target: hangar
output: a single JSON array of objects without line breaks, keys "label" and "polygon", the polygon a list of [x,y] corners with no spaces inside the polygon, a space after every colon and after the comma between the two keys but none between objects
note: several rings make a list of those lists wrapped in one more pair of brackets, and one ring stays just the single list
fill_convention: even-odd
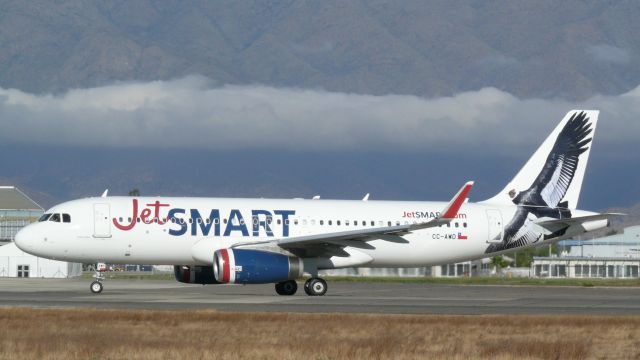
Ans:
[{"label": "hangar", "polygon": [[82,271],[82,265],[78,263],[71,263],[40,258],[26,253],[17,248],[13,242],[16,234],[21,228],[37,220],[44,213],[44,209],[24,193],[14,186],[0,186],[0,277],[24,277],[57,278],[80,276]]},{"label": "hangar", "polygon": [[37,220],[43,214],[44,209],[16,187],[12,186],[0,186],[0,245],[8,243],[13,241],[18,230],[28,224]]}]

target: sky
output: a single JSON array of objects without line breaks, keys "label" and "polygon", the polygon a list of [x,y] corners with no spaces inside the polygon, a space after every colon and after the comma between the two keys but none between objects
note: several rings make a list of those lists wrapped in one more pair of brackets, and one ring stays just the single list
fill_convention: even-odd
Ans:
[{"label": "sky", "polygon": [[447,97],[427,98],[405,95],[375,96],[296,88],[283,88],[264,86],[214,86],[212,80],[202,77],[193,76],[169,81],[119,83],[101,87],[69,90],[59,94],[36,95],[13,89],[0,89],[0,141],[7,144],[21,144],[147,148],[171,148],[219,150],[274,149],[290,151],[362,151],[385,148],[401,151],[441,151],[458,154],[468,154],[472,151],[519,153],[521,148],[539,144],[569,110],[576,108],[601,110],[600,125],[595,139],[599,151],[607,152],[617,146],[634,143],[640,131],[640,87],[616,96],[595,96],[580,102],[550,99],[520,99],[504,91],[488,87]]},{"label": "sky", "polygon": [[[20,152],[28,166],[18,165],[9,177],[22,179],[28,187],[53,193],[53,202],[76,196],[94,195],[102,186],[122,192],[137,186],[153,194],[217,196],[312,196],[319,192],[334,198],[358,198],[366,192],[375,191],[373,198],[417,200],[446,200],[465,180],[480,180],[475,200],[489,197],[502,188],[569,110],[580,108],[601,110],[581,202],[592,210],[637,203],[639,172],[635,167],[639,159],[635,146],[640,129],[640,87],[616,96],[595,96],[579,102],[556,99],[521,99],[506,92],[490,87],[446,97],[427,98],[405,95],[378,96],[325,91],[317,89],[287,88],[258,85],[218,85],[211,79],[195,75],[168,81],[122,82],[103,87],[73,89],[55,94],[33,94],[13,89],[0,89],[0,143]],[[85,170],[90,181],[67,180],[66,173],[82,176]],[[627,190],[608,195],[600,191],[604,186]],[[316,166],[296,166],[295,162],[311,163]],[[51,170],[41,174],[35,168]],[[94,154],[83,159],[81,153]]]}]

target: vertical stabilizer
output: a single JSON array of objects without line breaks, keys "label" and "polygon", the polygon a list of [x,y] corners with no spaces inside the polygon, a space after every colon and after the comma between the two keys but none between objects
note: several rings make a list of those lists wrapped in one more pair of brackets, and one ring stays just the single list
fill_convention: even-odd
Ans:
[{"label": "vertical stabilizer", "polygon": [[599,113],[597,110],[571,110],[564,118],[506,187],[495,196],[484,202],[502,205],[524,205],[557,208],[575,209],[577,205]]}]

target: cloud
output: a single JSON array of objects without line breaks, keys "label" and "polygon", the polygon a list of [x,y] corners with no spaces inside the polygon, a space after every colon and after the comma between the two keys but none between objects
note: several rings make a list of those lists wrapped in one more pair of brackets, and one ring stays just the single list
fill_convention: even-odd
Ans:
[{"label": "cloud", "polygon": [[586,50],[596,61],[604,63],[619,64],[625,64],[630,61],[631,57],[628,51],[622,48],[610,45],[604,44],[599,44],[597,45],[589,45]]},{"label": "cloud", "polygon": [[0,139],[3,143],[124,147],[218,149],[253,149],[270,148],[299,151],[371,151],[409,150],[414,151],[463,152],[478,149],[485,151],[507,151],[540,143],[570,108],[599,108],[607,130],[597,135],[605,142],[635,141],[640,131],[640,88],[619,96],[597,96],[579,104],[560,100],[521,99],[494,88],[486,88],[449,97],[432,98],[398,95],[377,96],[330,92],[318,90],[261,86],[215,86],[207,79],[198,76],[169,81],[122,83],[97,88],[75,89],[59,95],[35,95],[12,89],[0,89]]}]

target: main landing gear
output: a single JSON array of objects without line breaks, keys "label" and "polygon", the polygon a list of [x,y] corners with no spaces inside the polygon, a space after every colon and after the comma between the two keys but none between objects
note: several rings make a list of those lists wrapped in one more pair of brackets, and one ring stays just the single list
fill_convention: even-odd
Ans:
[{"label": "main landing gear", "polygon": [[326,294],[327,288],[327,282],[320,278],[310,278],[305,282],[304,289],[306,294],[310,296],[322,296]]},{"label": "main landing gear", "polygon": [[[312,296],[322,296],[326,293],[327,289],[327,282],[320,278],[310,278],[305,282],[304,286],[304,290],[307,295]],[[282,282],[275,284],[275,289],[277,294],[285,296],[290,296],[295,294],[298,288],[297,282],[294,280],[290,280]]]},{"label": "main landing gear", "polygon": [[284,282],[276,283],[275,285],[275,289],[277,294],[285,296],[290,296],[295,294],[298,288],[297,282],[294,280],[289,280]]}]

